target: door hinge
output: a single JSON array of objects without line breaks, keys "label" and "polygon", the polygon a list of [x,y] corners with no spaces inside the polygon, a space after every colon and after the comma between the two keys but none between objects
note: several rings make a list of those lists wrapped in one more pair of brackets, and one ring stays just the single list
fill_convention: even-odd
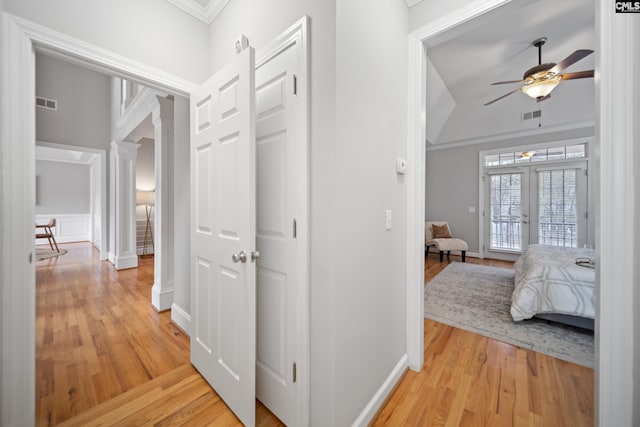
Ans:
[{"label": "door hinge", "polygon": [[297,77],[294,73],[293,75],[293,94],[296,95],[297,95]]},{"label": "door hinge", "polygon": [[293,364],[293,383],[296,383],[297,379],[297,366],[295,362]]},{"label": "door hinge", "polygon": [[296,219],[293,219],[293,238],[297,238],[297,223]]}]

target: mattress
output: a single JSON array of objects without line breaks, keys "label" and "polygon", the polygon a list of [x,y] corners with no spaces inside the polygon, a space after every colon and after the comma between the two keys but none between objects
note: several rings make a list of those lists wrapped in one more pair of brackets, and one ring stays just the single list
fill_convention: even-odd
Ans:
[{"label": "mattress", "polygon": [[588,263],[575,263],[582,261],[595,259],[595,250],[585,248],[569,248],[541,245],[530,245],[522,256],[515,262],[515,287],[512,297],[511,314],[515,322],[530,318],[541,313],[557,313],[594,319],[595,315],[595,269]]}]

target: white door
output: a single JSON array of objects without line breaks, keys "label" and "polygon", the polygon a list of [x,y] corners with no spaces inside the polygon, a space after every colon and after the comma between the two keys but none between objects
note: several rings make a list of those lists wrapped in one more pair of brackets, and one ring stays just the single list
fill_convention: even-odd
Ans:
[{"label": "white door", "polygon": [[257,343],[256,378],[257,398],[286,425],[295,425],[296,393],[295,387],[296,311],[298,261],[296,247],[299,241],[296,237],[296,199],[301,200],[305,195],[296,195],[300,188],[300,176],[295,169],[301,166],[300,155],[303,142],[297,139],[296,114],[300,114],[294,88],[298,43],[291,45],[259,66],[256,72],[256,92],[257,114],[256,134],[257,156],[257,247],[261,255],[257,265]]},{"label": "white door", "polygon": [[529,246],[529,229],[530,225],[529,208],[529,168],[519,168],[517,169],[508,169],[490,171],[485,177],[485,193],[487,197],[485,204],[487,208],[484,213],[486,223],[485,252],[489,257],[497,259],[509,259],[514,260]]},{"label": "white door", "polygon": [[244,424],[252,427],[255,423],[256,310],[255,265],[250,256],[255,249],[255,66],[253,48],[248,48],[191,95],[191,210],[192,286],[191,300],[193,327],[191,335],[191,362]]}]

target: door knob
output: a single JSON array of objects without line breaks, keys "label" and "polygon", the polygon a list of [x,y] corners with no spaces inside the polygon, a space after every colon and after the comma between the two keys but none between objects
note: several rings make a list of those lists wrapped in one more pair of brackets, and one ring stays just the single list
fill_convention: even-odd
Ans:
[{"label": "door knob", "polygon": [[247,261],[247,255],[245,251],[242,251],[238,254],[233,254],[232,257],[232,261],[235,263],[241,262],[244,263]]},{"label": "door knob", "polygon": [[260,256],[260,252],[257,250],[251,252],[251,261],[255,263]]}]

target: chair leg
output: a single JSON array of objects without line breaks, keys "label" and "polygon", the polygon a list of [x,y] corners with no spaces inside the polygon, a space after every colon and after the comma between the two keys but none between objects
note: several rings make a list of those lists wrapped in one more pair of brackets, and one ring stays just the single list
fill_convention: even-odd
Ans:
[{"label": "chair leg", "polygon": [[447,258],[449,261],[450,257],[450,252],[452,251],[447,251]]},{"label": "chair leg", "polygon": [[49,230],[50,240],[50,244],[52,239],[53,241],[54,246],[55,244],[55,249],[59,254],[60,250],[59,249],[56,241],[52,230],[49,227],[48,232]]},{"label": "chair leg", "polygon": [[426,246],[426,251],[425,256],[428,257],[430,246]]},{"label": "chair leg", "polygon": [[462,262],[466,262],[466,251],[462,251]]},{"label": "chair leg", "polygon": [[440,258],[440,262],[443,262],[443,253],[445,252],[441,251],[439,253]]}]

